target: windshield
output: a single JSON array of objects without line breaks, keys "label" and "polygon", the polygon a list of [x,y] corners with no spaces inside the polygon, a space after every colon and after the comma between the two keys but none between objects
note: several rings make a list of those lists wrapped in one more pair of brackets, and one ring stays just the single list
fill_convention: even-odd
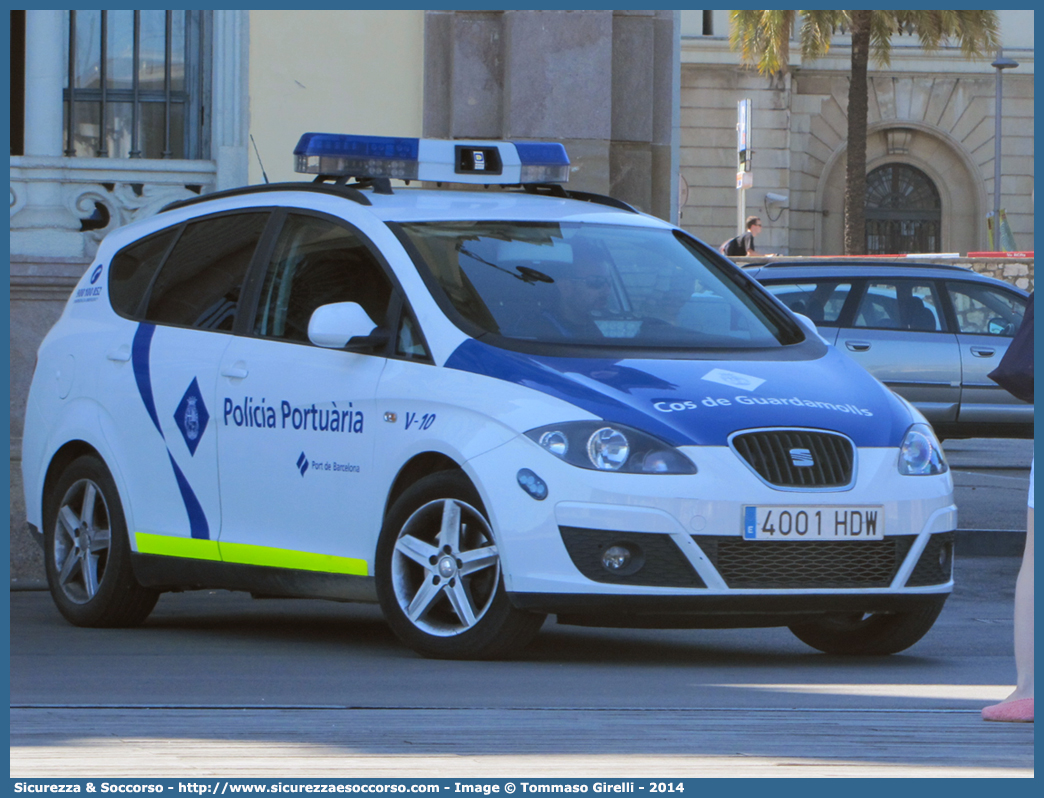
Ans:
[{"label": "windshield", "polygon": [[689,240],[668,229],[581,223],[431,222],[402,224],[400,228],[417,249],[421,259],[457,313],[484,332],[521,342],[612,347],[667,348],[773,348],[803,340],[794,324],[770,304],[749,281],[697,249]]}]

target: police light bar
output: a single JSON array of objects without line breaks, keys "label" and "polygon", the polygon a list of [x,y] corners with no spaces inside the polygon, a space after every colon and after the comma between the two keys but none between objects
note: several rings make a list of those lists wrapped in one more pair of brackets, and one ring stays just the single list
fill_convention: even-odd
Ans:
[{"label": "police light bar", "polygon": [[301,138],[294,151],[297,173],[364,178],[389,178],[454,183],[512,185],[532,183],[559,183],[568,181],[570,163],[563,145],[555,142],[470,141],[306,133]]}]

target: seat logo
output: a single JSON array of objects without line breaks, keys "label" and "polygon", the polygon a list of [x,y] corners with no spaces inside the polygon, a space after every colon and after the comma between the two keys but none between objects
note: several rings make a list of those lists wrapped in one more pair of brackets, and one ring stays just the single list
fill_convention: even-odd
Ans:
[{"label": "seat logo", "polygon": [[795,467],[811,467],[815,465],[813,455],[809,449],[799,448],[791,448],[789,452],[792,462]]}]

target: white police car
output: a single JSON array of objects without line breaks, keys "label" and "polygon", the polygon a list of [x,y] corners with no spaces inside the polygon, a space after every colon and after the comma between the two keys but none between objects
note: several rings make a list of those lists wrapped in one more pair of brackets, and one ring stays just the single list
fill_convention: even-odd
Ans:
[{"label": "white police car", "polygon": [[[28,405],[22,460],[29,522],[43,533],[50,590],[62,615],[78,626],[117,626],[143,622],[162,591],[223,587],[260,595],[379,601],[393,630],[416,651],[435,657],[503,657],[529,642],[549,613],[561,623],[641,627],[789,626],[801,640],[826,652],[885,654],[905,649],[928,632],[949,593],[956,513],[950,475],[932,430],[917,413],[721,256],[685,232],[612,199],[564,190],[569,162],[560,144],[418,140],[306,134],[296,150],[299,171],[318,175],[313,183],[261,185],[201,196],[110,234],[41,347]],[[515,186],[516,190],[391,189],[389,178]]]}]

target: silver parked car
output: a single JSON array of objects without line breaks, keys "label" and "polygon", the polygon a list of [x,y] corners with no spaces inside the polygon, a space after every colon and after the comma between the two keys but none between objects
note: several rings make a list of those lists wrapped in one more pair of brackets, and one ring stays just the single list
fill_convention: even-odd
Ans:
[{"label": "silver parked car", "polygon": [[958,266],[911,263],[884,265],[876,262],[844,260],[809,263],[775,262],[745,269],[792,310],[813,319],[824,337],[921,410],[941,437],[1033,437],[1033,406],[1017,399],[987,377],[999,363],[1024,315],[1028,295],[1014,286]]}]

